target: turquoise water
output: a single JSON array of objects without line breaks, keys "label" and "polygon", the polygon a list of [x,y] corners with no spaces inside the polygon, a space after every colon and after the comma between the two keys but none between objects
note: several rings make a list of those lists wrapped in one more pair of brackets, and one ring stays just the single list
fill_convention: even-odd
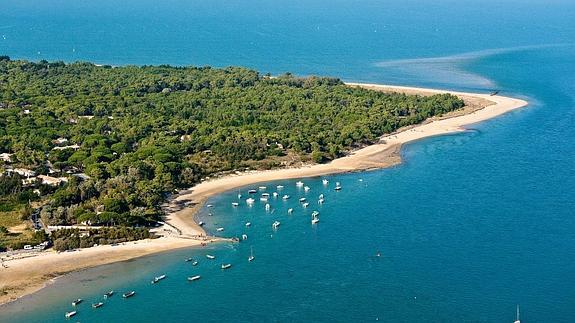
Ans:
[{"label": "turquoise water", "polygon": [[[109,64],[144,64],[245,65],[265,72],[334,75],[350,80],[487,91],[495,87],[505,94],[529,99],[529,107],[468,128],[468,132],[423,140],[404,147],[402,166],[371,172],[329,176],[330,186],[324,188],[320,178],[302,179],[312,189],[306,194],[294,186],[297,180],[266,183],[270,194],[280,183],[292,198],[286,202],[272,200],[269,213],[258,200],[252,208],[230,206],[237,198],[237,190],[210,199],[215,208],[203,210],[199,216],[211,233],[226,236],[249,234],[247,242],[213,245],[203,249],[180,250],[71,274],[36,294],[0,308],[0,322],[62,322],[73,298],[85,298],[75,319],[82,322],[231,321],[237,322],[366,321],[403,322],[513,322],[516,304],[521,304],[522,322],[572,322],[575,315],[575,146],[575,45],[575,4],[568,1],[470,1],[464,5],[456,1],[228,1],[109,1],[6,1],[0,6],[0,53],[16,58],[86,60]],[[138,292],[127,301],[116,295],[97,311],[88,306],[109,289]],[[312,210],[320,210],[320,223],[312,227],[309,218]],[[310,201],[309,209],[302,208],[296,198],[306,195]],[[201,261],[196,268],[182,260],[193,256]],[[153,286],[150,279],[164,273],[169,277]],[[201,274],[202,280],[188,284],[186,276]],[[325,203],[320,207],[316,202],[319,194],[325,194]],[[232,269],[221,271],[220,263],[233,263]],[[332,190],[336,180],[344,187],[339,193]],[[275,233],[270,226],[276,219],[282,223]],[[256,260],[247,261],[252,246]],[[205,258],[207,252],[218,257],[212,261]]]}]

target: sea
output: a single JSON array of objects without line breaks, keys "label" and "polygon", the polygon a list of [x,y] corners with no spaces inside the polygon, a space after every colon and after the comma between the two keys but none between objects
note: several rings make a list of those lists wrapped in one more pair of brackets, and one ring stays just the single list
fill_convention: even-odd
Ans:
[{"label": "sea", "polygon": [[[0,322],[504,322],[514,322],[519,304],[522,322],[575,322],[575,1],[559,0],[163,0],[2,0],[0,4],[0,54],[16,59],[82,61],[113,65],[246,66],[262,73],[333,76],[348,81],[428,87],[487,93],[499,89],[500,94],[528,100],[528,106],[491,120],[468,126],[465,132],[422,140],[403,146],[401,165],[383,170],[263,183],[213,196],[198,216],[210,234],[227,237],[248,235],[245,241],[172,251],[65,275],[43,290],[0,308]],[[266,186],[265,193],[278,192],[280,198],[269,197],[269,211],[259,199],[261,189],[250,208],[245,202],[249,189]],[[82,298],[75,317],[66,321],[64,313],[72,310],[71,301]],[[312,226],[311,212],[318,210],[320,222]],[[137,294],[125,300],[120,294],[133,289]],[[154,285],[150,281],[163,273],[168,277]],[[110,289],[117,293],[105,301],[102,295]],[[187,276],[201,275],[200,281],[188,282]],[[102,308],[91,309],[91,303],[104,302]],[[310,204],[306,209],[299,200],[304,196]],[[190,257],[198,261],[197,267],[184,260]],[[301,179],[309,191],[295,185]],[[225,271],[220,268],[225,262],[233,265]],[[276,230],[271,227],[274,221],[282,223]],[[319,195],[324,194],[324,204],[318,204]],[[343,189],[334,190],[337,181]],[[247,261],[253,250],[254,261]]]}]

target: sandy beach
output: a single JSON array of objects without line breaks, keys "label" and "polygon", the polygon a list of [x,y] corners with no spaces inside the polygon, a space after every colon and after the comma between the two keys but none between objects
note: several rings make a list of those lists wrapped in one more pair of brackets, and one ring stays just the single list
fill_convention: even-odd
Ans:
[{"label": "sandy beach", "polygon": [[[394,165],[401,161],[399,152],[403,144],[428,137],[464,131],[464,126],[490,119],[526,105],[526,101],[497,95],[466,93],[417,88],[368,84],[348,83],[349,86],[358,86],[375,90],[410,94],[429,95],[440,93],[451,93],[465,100],[466,108],[445,116],[432,118],[419,125],[408,127],[395,133],[382,137],[379,143],[357,150],[346,156],[325,164],[319,164],[293,168],[264,171],[257,171],[235,175],[228,175],[203,182],[171,199],[164,207],[167,213],[166,228],[175,232],[159,239],[131,242],[116,246],[100,246],[73,252],[57,253],[53,251],[44,252],[34,257],[4,261],[8,268],[0,268],[0,305],[41,289],[52,279],[68,272],[130,259],[163,251],[199,245],[207,240],[205,232],[194,221],[193,216],[209,196],[239,187],[268,181],[309,177],[338,173],[382,168]],[[181,207],[185,202],[190,202],[193,207]]]}]

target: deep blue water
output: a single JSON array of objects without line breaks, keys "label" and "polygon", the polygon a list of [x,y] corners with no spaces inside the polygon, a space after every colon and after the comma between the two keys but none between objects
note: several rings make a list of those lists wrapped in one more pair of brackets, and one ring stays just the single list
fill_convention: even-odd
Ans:
[{"label": "deep blue water", "polygon": [[[294,179],[265,184],[271,194],[280,183],[293,199],[272,201],[269,213],[259,201],[250,209],[243,203],[235,210],[230,203],[236,200],[237,190],[210,199],[214,207],[199,214],[212,234],[220,225],[226,229],[218,235],[233,236],[248,233],[249,239],[244,243],[211,245],[208,250],[181,250],[67,275],[49,288],[0,309],[0,322],[60,322],[72,299],[80,297],[88,300],[79,307],[78,322],[234,321],[238,322],[365,321],[404,322],[513,322],[516,303],[521,305],[523,322],[571,322],[575,316],[575,138],[575,3],[568,1],[422,1],[311,0],[279,1],[178,1],[28,1],[4,0],[0,6],[0,53],[16,58],[74,61],[79,59],[109,64],[243,65],[274,74],[284,72],[337,76],[350,80],[486,91],[496,87],[504,94],[528,99],[529,107],[471,127],[468,132],[422,140],[403,148],[404,163],[397,167],[373,172],[328,176],[330,187],[323,187],[321,178],[305,179],[311,206],[304,210],[296,199],[306,193],[296,190]],[[126,301],[116,295],[97,311],[88,307],[106,290],[137,290],[136,296]],[[309,218],[312,210],[320,210],[320,223],[312,227]],[[169,277],[158,285],[150,285],[151,277],[164,273]],[[200,259],[197,268],[182,260],[190,256]],[[187,283],[187,275],[202,274],[200,282]],[[315,203],[320,192],[327,197],[322,207]],[[227,272],[218,268],[224,262],[234,264]],[[281,227],[274,233],[270,223],[281,220]],[[336,180],[343,184],[342,192],[332,190]],[[251,246],[257,259],[247,263]],[[204,257],[206,253],[217,255],[213,262]],[[293,215],[286,215],[289,207],[295,208]]]}]

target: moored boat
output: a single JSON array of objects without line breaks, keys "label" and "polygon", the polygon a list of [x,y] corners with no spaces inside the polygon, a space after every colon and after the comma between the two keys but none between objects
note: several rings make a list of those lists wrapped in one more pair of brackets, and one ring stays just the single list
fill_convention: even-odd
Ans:
[{"label": "moored boat", "polygon": [[228,263],[229,264],[223,264],[221,265],[221,269],[223,269],[223,270],[231,268],[232,265]]},{"label": "moored boat", "polygon": [[297,183],[296,181],[296,186],[299,187],[303,187],[304,185],[304,183],[300,181],[298,181]]},{"label": "moored boat", "polygon": [[279,227],[281,223],[279,221],[275,221],[272,225],[273,228],[276,229]]},{"label": "moored boat", "polygon": [[256,201],[252,198],[248,198],[247,200],[246,198],[246,203],[249,205],[251,205]]},{"label": "moored boat", "polygon": [[290,208],[287,210],[288,214],[292,214],[293,212],[293,208]]},{"label": "moored boat", "polygon": [[224,230],[224,228],[222,227],[220,227],[215,230],[219,232],[225,231]]},{"label": "moored boat", "polygon": [[127,292],[122,295],[123,298],[127,298],[131,297],[135,295],[135,291],[129,291],[131,292]]},{"label": "moored boat", "polygon": [[202,221],[201,221],[199,222],[198,223],[198,224],[200,227],[205,225],[206,224]]},{"label": "moored boat", "polygon": [[216,257],[212,255],[208,254],[207,253],[206,258],[211,259],[215,259]]},{"label": "moored boat", "polygon": [[323,185],[328,185],[329,183],[330,182],[326,179],[323,179],[322,181]]},{"label": "moored boat", "polygon": [[81,298],[77,299],[72,302],[72,306],[76,306],[83,302],[83,299],[79,299]]},{"label": "moored boat", "polygon": [[193,260],[192,258],[189,258],[185,259],[185,262],[189,262]]},{"label": "moored boat", "polygon": [[268,202],[265,206],[265,210],[268,211],[272,208],[271,207],[269,203]]},{"label": "moored boat", "polygon": [[342,189],[342,188],[339,182],[336,182],[336,185],[335,190],[338,191]]},{"label": "moored boat", "polygon": [[245,226],[248,227],[252,226],[251,225],[251,222],[246,222]]},{"label": "moored boat", "polygon": [[307,192],[311,189],[310,188],[309,186],[305,186],[304,189],[305,192]]},{"label": "moored boat", "polygon": [[248,257],[248,261],[250,262],[254,260],[255,258],[253,254],[253,247],[251,247],[250,250],[250,256]]},{"label": "moored boat", "polygon": [[274,198],[276,198],[280,195],[276,192],[272,192],[274,193],[272,194]]},{"label": "moored boat", "polygon": [[166,278],[166,277],[165,273],[164,275],[162,275],[155,277],[152,281],[153,284],[157,283],[162,280]]},{"label": "moored boat", "polygon": [[114,292],[115,291],[111,290],[104,294],[104,298],[106,299],[112,296],[113,296]]},{"label": "moored boat", "polygon": [[197,276],[192,276],[187,278],[189,282],[190,281],[195,281],[200,279],[202,277],[199,275],[195,275]]},{"label": "moored boat", "polygon": [[308,202],[304,203],[301,205],[305,208],[306,208],[310,205],[309,204]]},{"label": "moored boat", "polygon": [[303,202],[302,203],[306,201],[306,199],[307,198],[303,197],[299,199],[299,202]]},{"label": "moored boat", "polygon": [[265,186],[259,186],[258,189],[261,190],[265,190],[268,188]]},{"label": "moored boat", "polygon": [[279,190],[284,188],[284,186],[282,185],[278,185],[275,187]]},{"label": "moored boat", "polygon": [[66,318],[70,318],[76,315],[77,313],[77,311],[72,311],[70,312],[66,312],[65,315]]},{"label": "moored boat", "polygon": [[198,265],[198,261],[194,261],[193,263],[192,261],[192,266],[197,266]]},{"label": "moored boat", "polygon": [[248,194],[253,194],[257,193],[257,190],[253,189],[249,189],[251,190],[248,190]]},{"label": "moored boat", "polygon": [[288,195],[283,195],[282,199],[285,200],[287,200],[291,197]]},{"label": "moored boat", "polygon": [[235,207],[239,206],[239,203],[237,202],[232,202],[232,206]]},{"label": "moored boat", "polygon": [[98,308],[103,306],[104,304],[103,302],[100,302],[92,304],[93,309],[94,308]]}]

